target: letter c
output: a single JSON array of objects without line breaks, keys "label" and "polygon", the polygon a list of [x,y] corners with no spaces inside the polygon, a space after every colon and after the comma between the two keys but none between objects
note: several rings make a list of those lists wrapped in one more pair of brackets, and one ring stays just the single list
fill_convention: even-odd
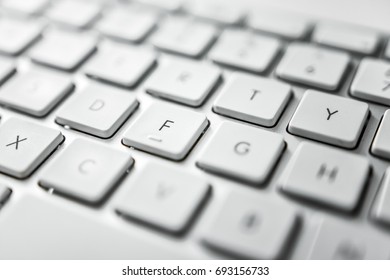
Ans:
[{"label": "letter c", "polygon": [[98,111],[102,109],[105,105],[105,102],[104,101],[100,99],[96,99],[89,107],[90,110],[94,111]]},{"label": "letter c", "polygon": [[79,172],[83,174],[88,174],[89,172],[93,167],[96,163],[95,161],[91,159],[87,159],[87,160],[82,161],[80,165],[78,167]]},{"label": "letter c", "polygon": [[242,155],[243,155],[247,154],[250,150],[250,143],[246,142],[240,142],[235,145],[234,150],[237,154]]}]

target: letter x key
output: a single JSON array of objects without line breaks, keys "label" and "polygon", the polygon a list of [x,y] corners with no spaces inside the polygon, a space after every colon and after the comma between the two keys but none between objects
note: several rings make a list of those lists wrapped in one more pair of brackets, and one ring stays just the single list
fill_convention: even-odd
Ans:
[{"label": "letter x key", "polygon": [[18,150],[19,143],[23,141],[27,140],[27,138],[20,139],[19,137],[21,136],[17,135],[16,140],[15,142],[10,143],[6,145],[7,147],[10,146],[15,145],[15,149]]}]

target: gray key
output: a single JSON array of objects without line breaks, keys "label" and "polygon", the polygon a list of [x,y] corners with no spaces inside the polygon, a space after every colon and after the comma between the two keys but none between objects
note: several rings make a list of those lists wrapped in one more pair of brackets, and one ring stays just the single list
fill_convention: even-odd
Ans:
[{"label": "gray key", "polygon": [[358,70],[351,85],[350,91],[352,96],[390,106],[390,63],[382,60],[370,58],[364,58],[360,63]]},{"label": "gray key", "polygon": [[60,110],[57,114],[56,122],[65,126],[104,138],[109,138],[116,132],[123,123],[138,106],[138,102],[132,94],[124,90],[96,83],[92,83],[87,88],[73,96]]},{"label": "gray key", "polygon": [[203,239],[207,245],[220,251],[229,253],[242,258],[259,259],[270,259],[283,258],[286,247],[291,241],[292,234],[297,223],[297,213],[295,209],[281,202],[271,200],[264,195],[254,194],[247,194],[235,192],[229,195],[220,209],[205,231]]},{"label": "gray key", "polygon": [[151,50],[128,45],[110,42],[106,42],[100,46],[98,53],[86,65],[84,70],[86,75],[126,87],[134,87],[146,73],[154,64],[156,56]]},{"label": "gray key", "polygon": [[232,75],[216,100],[213,107],[214,111],[223,115],[268,127],[274,126],[285,108],[292,94],[290,85],[273,80],[237,72]]},{"label": "gray key", "polygon": [[31,196],[23,196],[18,202],[3,209],[0,218],[1,229],[0,234],[0,259],[4,260],[15,259],[87,259],[114,259],[172,259],[197,258],[179,250],[162,244],[158,241],[148,240],[134,233],[134,230],[128,227],[120,227],[114,220],[108,223],[102,219],[101,213],[96,211],[86,211],[77,205],[68,203],[58,198],[49,196],[45,199]]},{"label": "gray key", "polygon": [[121,200],[116,207],[117,211],[122,215],[150,224],[154,226],[173,233],[181,233],[188,227],[190,222],[202,203],[206,198],[210,190],[208,182],[203,178],[181,170],[165,166],[161,164],[149,163],[132,183],[130,180],[124,187],[128,189],[126,193],[122,196]]},{"label": "gray key", "polygon": [[10,76],[16,72],[15,64],[13,61],[6,58],[1,57],[0,60],[0,84],[1,84],[7,80]]},{"label": "gray key", "polygon": [[253,72],[261,73],[267,70],[279,51],[281,46],[279,40],[273,38],[255,34],[250,32],[237,29],[229,29],[224,31],[218,41],[209,53],[209,57],[215,62]]},{"label": "gray key", "polygon": [[373,218],[378,221],[385,224],[390,225],[390,167],[388,167],[384,176],[381,183],[380,190],[377,196],[371,213]]},{"label": "gray key", "polygon": [[327,219],[324,219],[321,225],[313,247],[309,257],[310,259],[331,260],[371,260],[388,259],[390,255],[390,244],[387,238],[371,230],[347,224],[347,221],[339,221]]},{"label": "gray key", "polygon": [[167,99],[192,106],[200,106],[211,92],[220,78],[220,70],[216,67],[207,63],[202,63],[181,59],[172,59],[174,58],[161,61],[157,70],[146,83],[146,91],[151,94]]},{"label": "gray key", "polygon": [[95,50],[97,39],[94,35],[86,32],[73,32],[57,29],[52,29],[44,35],[43,39],[31,49],[29,55],[32,60],[39,63],[68,71],[73,70],[77,67]]},{"label": "gray key", "polygon": [[46,70],[42,68],[35,67],[26,72],[18,74],[0,89],[0,104],[4,105],[19,111],[38,117],[42,117],[48,114],[66,95],[70,93],[74,86],[69,76],[64,74]]},{"label": "gray key", "polygon": [[350,56],[344,52],[336,51],[302,43],[292,43],[289,46],[281,62],[278,66],[276,70],[277,75],[282,78],[290,81],[305,84],[327,90],[335,90],[337,89],[350,62]]},{"label": "gray key", "polygon": [[356,207],[367,181],[370,170],[370,165],[368,160],[364,157],[332,148],[306,142],[302,142],[289,163],[279,183],[283,191],[296,196],[306,198],[325,205],[349,212],[353,211]]},{"label": "gray key", "polygon": [[12,190],[4,185],[0,184],[0,211],[10,197],[12,193]]},{"label": "gray key", "polygon": [[0,172],[19,178],[26,178],[57,148],[64,139],[63,135],[59,131],[36,124],[28,121],[13,118],[10,119],[0,126]]},{"label": "gray key", "polygon": [[346,148],[353,148],[356,146],[369,114],[369,109],[366,103],[361,102],[346,98],[311,90],[307,90],[304,95],[293,116],[289,124],[288,129],[291,133],[316,140]]},{"label": "gray key", "polygon": [[378,130],[373,141],[371,149],[372,153],[378,156],[385,158],[390,159],[390,110],[387,110],[384,115],[381,122]]},{"label": "gray key", "polygon": [[197,162],[198,166],[208,171],[239,179],[256,184],[263,183],[269,176],[281,154],[285,146],[282,135],[278,134],[253,127],[229,122],[224,122],[219,128],[209,142]]},{"label": "gray key", "polygon": [[63,194],[83,201],[92,204],[96,204],[100,203],[126,172],[132,166],[134,161],[131,156],[127,153],[107,147],[101,144],[83,139],[76,139],[54,160],[47,167],[40,176],[39,184],[46,189],[53,189],[55,193]]},{"label": "gray key", "polygon": [[124,145],[129,146],[168,158],[174,160],[182,160],[187,154],[209,125],[209,121],[207,120],[206,116],[200,113],[163,102],[155,102],[140,115],[133,123],[125,134],[122,141]]}]

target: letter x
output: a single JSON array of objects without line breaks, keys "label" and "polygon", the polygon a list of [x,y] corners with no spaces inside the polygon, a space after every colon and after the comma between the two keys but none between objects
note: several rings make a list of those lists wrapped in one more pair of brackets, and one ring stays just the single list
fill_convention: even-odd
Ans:
[{"label": "letter x", "polygon": [[20,142],[27,140],[27,138],[19,139],[19,135],[17,135],[16,141],[8,144],[6,145],[7,147],[10,146],[15,145],[15,149],[18,150],[18,146]]}]

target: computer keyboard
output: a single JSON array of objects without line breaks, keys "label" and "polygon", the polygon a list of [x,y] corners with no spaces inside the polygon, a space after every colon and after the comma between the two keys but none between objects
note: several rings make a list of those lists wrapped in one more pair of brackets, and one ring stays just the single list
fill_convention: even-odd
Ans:
[{"label": "computer keyboard", "polygon": [[169,0],[110,1],[86,0],[1,0],[0,5],[0,259],[219,259],[223,258],[286,259],[390,259],[390,112],[390,51],[389,34],[343,23],[322,21],[284,11],[270,10],[248,11],[224,2]]}]

